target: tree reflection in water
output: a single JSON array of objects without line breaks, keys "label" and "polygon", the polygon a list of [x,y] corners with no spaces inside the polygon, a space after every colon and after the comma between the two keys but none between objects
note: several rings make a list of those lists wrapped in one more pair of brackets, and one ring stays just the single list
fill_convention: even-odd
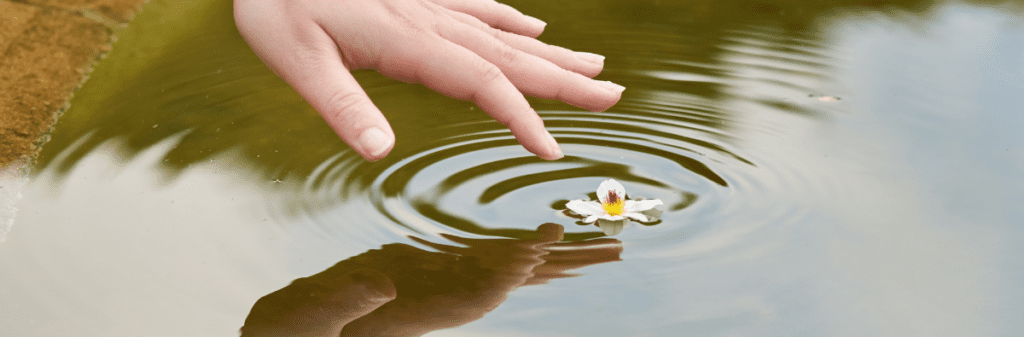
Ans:
[{"label": "tree reflection in water", "polygon": [[577,242],[563,242],[564,228],[560,225],[548,223],[539,226],[532,239],[471,239],[448,235],[442,235],[460,246],[435,243],[417,238],[413,240],[437,250],[429,251],[399,243],[389,244],[342,261],[318,274],[296,280],[287,286],[263,297],[255,303],[242,329],[242,336],[418,336],[432,331],[460,326],[481,318],[504,302],[510,292],[521,286],[543,284],[552,279],[576,276],[565,272],[588,265],[621,260],[621,241],[606,238]]}]

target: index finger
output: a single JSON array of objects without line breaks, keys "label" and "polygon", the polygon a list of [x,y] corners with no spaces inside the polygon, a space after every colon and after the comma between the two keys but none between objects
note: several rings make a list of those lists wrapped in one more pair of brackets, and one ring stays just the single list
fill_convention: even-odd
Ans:
[{"label": "index finger", "polygon": [[529,151],[546,160],[554,160],[564,157],[557,143],[544,127],[544,123],[536,112],[530,106],[523,95],[508,79],[499,68],[468,49],[436,35],[423,37],[429,40],[417,45],[414,51],[408,50],[389,62],[388,67],[381,66],[378,70],[390,76],[389,73],[413,73],[416,81],[440,93],[454,98],[472,101],[497,121],[508,127],[519,143]]},{"label": "index finger", "polygon": [[535,38],[541,34],[546,26],[545,22],[531,16],[523,14],[514,8],[510,6],[491,0],[433,0],[434,3],[451,10],[471,15],[477,18],[492,27],[498,29],[516,34]]}]

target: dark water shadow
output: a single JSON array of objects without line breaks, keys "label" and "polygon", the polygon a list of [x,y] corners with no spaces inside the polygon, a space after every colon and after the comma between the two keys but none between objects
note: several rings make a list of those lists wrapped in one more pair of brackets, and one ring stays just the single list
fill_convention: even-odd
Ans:
[{"label": "dark water shadow", "polygon": [[[175,5],[156,1],[140,13],[131,26],[120,32],[120,41],[79,92],[42,151],[36,171],[52,166],[60,175],[66,174],[78,161],[101,144],[116,139],[124,142],[120,155],[127,160],[160,141],[183,134],[176,147],[166,154],[162,166],[171,180],[182,170],[233,149],[241,150],[242,160],[267,180],[309,175],[324,161],[340,153],[345,159],[354,156],[299,96],[261,64],[235,31],[229,1],[208,1],[195,5],[172,19],[163,14]],[[621,104],[626,105],[647,91],[683,92],[708,99],[713,104],[729,98],[722,82],[659,80],[639,75],[635,71],[670,71],[723,79],[732,76],[721,55],[741,37],[769,43],[766,48],[788,54],[820,59],[822,38],[816,28],[830,17],[843,13],[871,13],[895,16],[923,15],[936,3],[929,1],[840,1],[811,2],[763,1],[712,2],[708,1],[593,1],[574,3],[527,1],[507,2],[526,13],[540,13],[550,24],[543,41],[609,56],[603,78],[632,87]],[[399,138],[394,157],[406,156],[422,138],[436,138],[429,129],[453,122],[489,121],[484,114],[470,109],[472,105],[442,97],[418,86],[403,84],[366,71],[358,71],[357,78],[389,118]],[[799,64],[809,76],[828,76],[828,60],[808,61],[786,58],[777,61]],[[814,118],[816,112],[777,102],[761,102],[783,110]],[[571,109],[567,105],[547,100],[533,100],[538,109]],[[703,119],[708,126],[721,128],[728,116]],[[1009,7],[1010,1],[970,1],[974,4]],[[721,115],[739,113],[721,109],[712,109]]]},{"label": "dark water shadow", "polygon": [[417,336],[433,331],[461,326],[479,319],[503,303],[510,292],[524,286],[545,284],[554,279],[579,276],[568,271],[595,264],[621,261],[622,244],[616,239],[598,239],[572,243],[562,241],[564,227],[554,224],[543,224],[524,239],[471,239],[445,235],[455,245],[436,243],[416,238],[412,239],[435,250],[431,251],[404,244],[389,244],[344,260],[317,274],[295,280],[289,285],[263,297],[254,304],[242,329],[242,336],[369,336],[374,335]]}]

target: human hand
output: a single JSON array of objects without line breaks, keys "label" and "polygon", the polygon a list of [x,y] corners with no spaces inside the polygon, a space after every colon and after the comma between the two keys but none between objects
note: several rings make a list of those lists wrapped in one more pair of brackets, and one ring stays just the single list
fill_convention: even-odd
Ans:
[{"label": "human hand", "polygon": [[545,224],[538,227],[536,237],[529,240],[503,239],[473,239],[443,235],[463,247],[416,240],[441,252],[430,252],[406,244],[390,244],[345,260],[315,275],[295,280],[290,285],[265,296],[255,303],[242,329],[242,336],[414,336],[441,329],[463,325],[478,319],[501,304],[512,290],[522,286],[546,283],[549,279],[576,276],[564,272],[588,265],[621,260],[622,245],[618,240],[606,238],[577,242],[559,242],[563,237],[564,227],[554,224]]},{"label": "human hand", "polygon": [[[555,224],[542,224],[537,229],[537,236],[531,240],[508,239],[472,239],[442,234],[447,239],[464,246],[446,245],[412,237],[415,241],[438,250],[443,253],[424,252],[404,255],[390,260],[402,261],[409,266],[401,269],[380,270],[391,278],[398,290],[398,296],[375,310],[347,324],[341,332],[341,336],[418,336],[433,331],[460,326],[479,319],[503,303],[511,291],[526,284],[533,276],[533,269],[545,263],[543,256],[548,254],[546,247],[563,239],[565,227]],[[412,253],[415,248],[405,245],[407,252]]]},{"label": "human hand", "polygon": [[390,279],[379,271],[342,261],[335,266],[313,276],[297,279],[287,286],[257,300],[246,319],[240,331],[242,337],[273,337],[280,336],[313,337],[339,336],[345,325],[373,311],[397,297],[396,290]]},{"label": "human hand", "polygon": [[546,27],[542,21],[522,14],[510,7],[490,0],[234,0],[235,21],[241,35],[268,67],[288,83],[313,106],[342,139],[367,160],[378,160],[386,156],[394,146],[395,136],[387,121],[352,76],[350,70],[372,68],[393,79],[421,84],[450,97],[472,101],[496,120],[506,126],[526,149],[544,159],[553,160],[563,157],[558,144],[544,128],[543,122],[522,95],[558,100],[593,111],[603,111],[618,102],[624,88],[611,82],[591,80],[603,69],[603,57],[545,44],[535,39]]}]

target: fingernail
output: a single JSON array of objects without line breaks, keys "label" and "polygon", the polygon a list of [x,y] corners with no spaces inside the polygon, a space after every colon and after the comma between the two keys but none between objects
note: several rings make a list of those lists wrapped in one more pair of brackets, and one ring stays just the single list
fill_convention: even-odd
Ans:
[{"label": "fingernail", "polygon": [[396,291],[392,282],[382,273],[378,271],[365,268],[360,268],[350,273],[349,276],[353,282],[350,288],[360,294],[366,300],[370,302],[384,302],[394,299],[396,295]]},{"label": "fingernail", "polygon": [[550,133],[545,130],[548,139],[549,147],[551,147],[554,151],[556,153],[556,157],[551,159],[551,160],[555,160],[563,158],[564,156],[557,142]]},{"label": "fingernail", "polygon": [[544,27],[548,24],[547,23],[541,20],[534,17],[528,15],[524,15],[526,19],[532,23],[532,24]]},{"label": "fingernail", "polygon": [[609,81],[598,81],[598,85],[608,90],[614,91],[614,92],[618,93],[622,93],[625,89],[625,87]]},{"label": "fingernail", "polygon": [[605,56],[597,54],[585,52],[576,52],[576,57],[582,60],[593,63],[601,63],[605,60]]},{"label": "fingernail", "polygon": [[391,146],[392,142],[391,138],[387,136],[384,132],[379,129],[374,127],[363,132],[359,139],[359,141],[365,153],[373,157],[380,156],[387,148]]}]

